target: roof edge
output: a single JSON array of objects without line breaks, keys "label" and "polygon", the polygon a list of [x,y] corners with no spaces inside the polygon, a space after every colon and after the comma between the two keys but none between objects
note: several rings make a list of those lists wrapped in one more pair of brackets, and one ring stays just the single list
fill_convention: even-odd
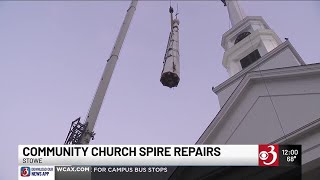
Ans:
[{"label": "roof edge", "polygon": [[251,80],[255,80],[262,79],[278,77],[292,76],[296,76],[298,74],[302,75],[300,74],[320,73],[320,63],[316,63],[314,64],[295,66],[285,67],[273,69],[269,69],[260,71],[253,71],[246,74],[241,81],[230,97],[228,99],[220,110],[199,138],[195,144],[203,144],[204,141],[209,137],[215,126],[219,124],[221,119],[230,109],[239,96],[238,96],[247,86],[248,88],[247,84],[251,82]]}]

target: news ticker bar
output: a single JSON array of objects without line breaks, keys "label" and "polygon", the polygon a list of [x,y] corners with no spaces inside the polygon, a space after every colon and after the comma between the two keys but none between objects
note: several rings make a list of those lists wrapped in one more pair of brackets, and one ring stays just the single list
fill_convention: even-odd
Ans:
[{"label": "news ticker bar", "polygon": [[85,165],[89,166],[93,165],[114,166],[294,166],[301,165],[301,145],[265,145],[126,145],[101,145],[97,146],[93,145],[41,145],[19,145],[18,156],[20,166],[29,166],[33,165],[52,166]]},{"label": "news ticker bar", "polygon": [[212,166],[208,167],[200,166],[189,167],[183,166],[184,167],[164,166],[40,166],[19,166],[18,180],[23,180],[99,180],[111,179],[124,180],[130,180],[134,179],[145,180],[185,180],[186,176],[189,179],[201,179],[210,177],[215,180],[224,179],[242,179],[244,178],[248,180],[265,179],[280,179],[301,180],[301,166],[248,166],[244,167],[240,166],[226,167],[227,166],[220,167]]},{"label": "news ticker bar", "polygon": [[26,177],[28,177],[27,180],[38,179],[45,180],[73,180],[71,179],[80,180],[86,180],[106,178],[119,177],[127,176],[130,177],[145,177],[149,175],[161,177],[168,177],[173,171],[175,167],[169,167],[163,166],[159,167],[151,166],[40,166],[42,167],[36,166],[19,166],[19,175],[18,173],[19,179],[26,180]]}]

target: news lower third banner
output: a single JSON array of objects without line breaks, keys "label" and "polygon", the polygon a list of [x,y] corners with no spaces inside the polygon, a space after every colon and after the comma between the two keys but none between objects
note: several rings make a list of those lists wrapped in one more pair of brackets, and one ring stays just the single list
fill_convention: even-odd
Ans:
[{"label": "news lower third banner", "polygon": [[124,180],[127,175],[129,180],[134,173],[136,179],[141,176],[154,179],[155,173],[162,179],[167,179],[178,173],[175,169],[182,167],[188,168],[195,167],[199,168],[204,167],[211,169],[212,173],[212,167],[301,167],[301,145],[126,145],[43,145],[19,145],[18,156],[19,165],[18,170],[18,175],[19,179],[25,179],[29,180],[34,179],[60,180],[69,179],[88,180],[109,178],[121,176]]}]

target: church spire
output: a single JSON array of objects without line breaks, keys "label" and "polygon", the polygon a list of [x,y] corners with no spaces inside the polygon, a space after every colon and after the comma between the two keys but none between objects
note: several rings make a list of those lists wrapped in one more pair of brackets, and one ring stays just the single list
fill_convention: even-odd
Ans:
[{"label": "church spire", "polygon": [[230,20],[233,27],[234,26],[240,21],[243,20],[246,16],[243,10],[240,6],[238,0],[221,0],[224,4],[224,6],[227,6],[228,11]]},{"label": "church spire", "polygon": [[238,0],[221,0],[228,9],[229,16],[232,26],[233,27],[223,34],[222,40],[222,44],[221,44],[225,51],[222,63],[228,72],[230,76],[232,76],[249,66],[282,43],[280,39],[277,35],[268,25],[261,16],[246,16],[244,12],[240,6]]}]

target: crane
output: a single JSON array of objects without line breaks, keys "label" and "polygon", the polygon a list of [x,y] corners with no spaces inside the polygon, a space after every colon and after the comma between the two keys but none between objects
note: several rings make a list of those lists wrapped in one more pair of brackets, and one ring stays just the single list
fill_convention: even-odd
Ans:
[{"label": "crane", "polygon": [[80,117],[73,121],[71,125],[70,129],[64,144],[66,145],[71,144],[89,144],[91,139],[94,139],[95,134],[93,130],[100,110],[107,90],[109,84],[114,70],[124,41],[132,19],[138,3],[138,0],[132,0],[125,17],[112,51],[104,69],[103,73],[96,92],[88,113],[86,117],[85,123],[80,123]]}]

